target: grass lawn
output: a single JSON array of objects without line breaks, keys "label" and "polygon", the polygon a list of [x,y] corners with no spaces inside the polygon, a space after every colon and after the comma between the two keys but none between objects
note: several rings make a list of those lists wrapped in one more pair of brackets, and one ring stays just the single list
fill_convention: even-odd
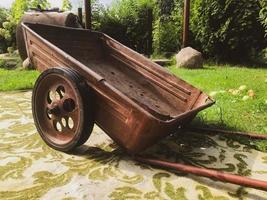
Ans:
[{"label": "grass lawn", "polygon": [[[225,128],[225,129],[255,132],[264,134],[267,134],[267,69],[254,69],[237,67],[221,66],[223,67],[208,66],[203,69],[197,70],[177,69],[174,65],[168,69],[176,75],[213,96],[216,101],[215,105],[201,112],[194,121],[195,125],[206,125]],[[257,141],[255,143],[258,149],[267,151],[267,141]]]},{"label": "grass lawn", "polygon": [[[177,69],[174,65],[168,69],[176,75],[213,96],[216,101],[215,105],[201,112],[193,123],[198,126],[205,125],[220,127],[227,129],[263,133],[261,134],[267,133],[267,69],[253,69],[237,67],[223,66],[222,67],[208,66],[200,70],[195,70]],[[33,87],[35,81],[39,74],[37,71],[15,70],[10,70],[0,69],[0,91],[16,90],[29,89]],[[267,151],[267,142],[263,141],[255,141],[256,147],[261,150]],[[249,97],[249,92],[252,97]]]},{"label": "grass lawn", "polygon": [[17,90],[29,89],[33,88],[33,86],[39,74],[39,72],[35,71],[30,71],[19,69],[13,70],[1,69],[0,67],[0,91],[4,91]]}]

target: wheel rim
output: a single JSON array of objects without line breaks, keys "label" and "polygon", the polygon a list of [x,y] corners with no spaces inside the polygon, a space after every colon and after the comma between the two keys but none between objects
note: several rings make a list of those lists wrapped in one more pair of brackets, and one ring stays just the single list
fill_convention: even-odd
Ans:
[{"label": "wheel rim", "polygon": [[64,145],[74,141],[80,132],[81,123],[83,120],[82,116],[83,108],[81,97],[79,94],[78,90],[72,82],[67,78],[61,74],[56,74],[52,73],[47,75],[40,81],[35,93],[35,112],[38,125],[41,131],[41,135],[56,145]]}]

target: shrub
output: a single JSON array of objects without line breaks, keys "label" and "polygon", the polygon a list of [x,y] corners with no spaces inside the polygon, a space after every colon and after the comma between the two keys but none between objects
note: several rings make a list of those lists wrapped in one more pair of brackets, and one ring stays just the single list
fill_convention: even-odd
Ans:
[{"label": "shrub", "polygon": [[10,12],[12,13],[10,13],[13,19],[11,19],[17,22],[15,23],[19,22],[19,21],[21,17],[24,13],[29,7],[29,2],[28,4],[27,0],[15,0],[14,3],[13,2]]},{"label": "shrub", "polygon": [[11,10],[11,14],[14,20],[15,20],[17,24],[24,13],[26,11],[31,8],[36,8],[39,4],[41,7],[42,8],[49,8],[50,6],[50,2],[49,4],[48,0],[15,0],[13,4],[12,5]]},{"label": "shrub", "polygon": [[266,44],[264,37],[264,30],[258,19],[259,18],[260,6],[259,1],[251,0],[194,0],[192,3],[192,26],[191,26],[196,42],[201,45],[199,47],[205,55],[216,58],[217,60],[230,61],[244,61],[261,51]]},{"label": "shrub", "polygon": [[8,47],[7,50],[8,54],[10,55],[14,54],[15,50],[14,47]]},{"label": "shrub", "polygon": [[171,0],[165,1],[162,0],[158,2],[155,14],[156,19],[154,23],[153,39],[153,43],[154,53],[159,55],[163,54],[167,52],[174,52],[178,51],[181,47],[182,22],[182,5],[181,1],[169,1]]},{"label": "shrub", "polygon": [[266,0],[262,0],[260,1],[261,9],[259,15],[260,20],[262,24],[265,29],[265,36],[267,39],[267,2]]},{"label": "shrub", "polygon": [[153,2],[146,0],[120,0],[114,2],[111,7],[106,9],[102,10],[102,13],[97,17],[99,18],[95,28],[109,35],[122,43],[127,46],[142,53],[146,52],[146,42],[148,34],[147,29],[148,25],[147,24],[147,10],[153,7]]},{"label": "shrub", "polygon": [[1,28],[3,28],[2,24],[7,20],[7,15],[8,17],[7,11],[6,9],[0,8],[0,54],[5,52],[7,47],[7,44],[4,37],[1,33]]},{"label": "shrub", "polygon": [[10,15],[9,14],[5,22],[2,23],[2,28],[0,28],[0,35],[4,40],[6,45],[5,46],[4,52],[7,52],[7,47],[11,47],[10,46],[14,47],[15,45],[16,29],[16,22],[14,18]]},{"label": "shrub", "polygon": [[67,11],[72,9],[72,5],[70,1],[71,0],[63,0],[62,3],[62,9],[63,11]]},{"label": "shrub", "polygon": [[15,0],[10,10],[8,11],[0,8],[0,53],[8,52],[7,51],[7,47],[15,48],[16,44],[16,28],[17,24],[24,13],[26,11],[30,8],[35,7],[39,5],[43,8],[49,7],[50,5],[48,1],[49,0],[33,0],[29,1],[25,0]]},{"label": "shrub", "polygon": [[[28,1],[28,7],[33,8],[37,8],[38,4],[42,9],[50,8],[51,7],[51,3],[50,5],[49,0],[30,0],[32,1]],[[66,0],[63,0],[63,5],[64,3],[64,1]],[[66,3],[68,3],[67,1]]]},{"label": "shrub", "polygon": [[7,68],[7,64],[5,60],[0,59],[0,69],[3,68],[3,69]]}]

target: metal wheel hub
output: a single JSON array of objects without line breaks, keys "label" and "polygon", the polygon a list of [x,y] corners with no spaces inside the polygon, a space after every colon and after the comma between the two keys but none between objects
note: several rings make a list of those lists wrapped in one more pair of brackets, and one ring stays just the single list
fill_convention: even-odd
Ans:
[{"label": "metal wheel hub", "polygon": [[[33,93],[33,100],[32,98],[34,120],[38,131],[47,144],[58,150],[68,151],[79,145],[83,144],[88,138],[92,130],[93,122],[86,112],[87,111],[84,106],[84,99],[79,87],[79,81],[77,78],[77,74],[73,73],[70,69],[58,68],[53,68],[42,73],[36,83]],[[84,123],[85,120],[89,120],[88,125]]]},{"label": "metal wheel hub", "polygon": [[[43,80],[43,83],[39,85],[40,94],[47,96],[44,98],[38,102],[37,101],[38,107],[37,114],[40,119],[39,123],[41,127],[46,134],[49,139],[54,142],[63,144],[68,142],[75,137],[75,132],[77,131],[78,125],[80,118],[79,110],[81,106],[80,104],[80,100],[71,84],[65,77],[58,75],[55,78],[54,74],[47,77],[47,80]],[[48,128],[48,130],[44,130]]]}]

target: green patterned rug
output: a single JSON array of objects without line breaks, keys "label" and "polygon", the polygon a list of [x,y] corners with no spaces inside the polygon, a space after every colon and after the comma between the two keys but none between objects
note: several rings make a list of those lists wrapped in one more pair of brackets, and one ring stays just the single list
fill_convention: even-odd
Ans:
[{"label": "green patterned rug", "polygon": [[[53,150],[44,144],[35,129],[31,114],[31,92],[11,92],[1,93],[0,104],[0,199],[50,199],[139,199],[163,199],[190,200],[199,199],[203,200],[250,199],[267,199],[267,192],[255,190],[211,180],[206,178],[155,168],[135,162],[116,146],[110,138],[99,128],[95,126],[93,133],[86,144],[79,148],[74,154],[70,155]],[[211,136],[197,134],[192,131],[178,135],[169,137],[151,148],[145,153],[155,157],[163,158],[172,161],[210,168],[263,180],[267,180],[267,155],[224,136],[215,135]]]}]

